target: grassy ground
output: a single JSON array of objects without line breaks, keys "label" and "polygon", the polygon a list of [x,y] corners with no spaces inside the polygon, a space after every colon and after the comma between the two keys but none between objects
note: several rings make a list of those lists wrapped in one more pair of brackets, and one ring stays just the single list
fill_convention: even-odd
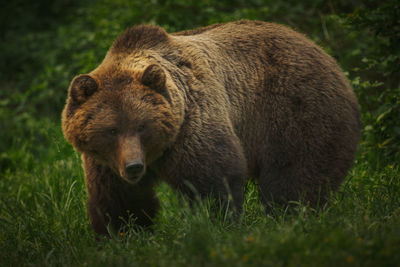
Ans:
[{"label": "grassy ground", "polygon": [[330,205],[323,210],[317,211],[298,204],[295,213],[277,209],[273,214],[266,215],[258,201],[254,185],[248,184],[244,215],[238,220],[232,220],[221,211],[217,217],[209,215],[209,204],[205,203],[191,210],[175,196],[165,184],[159,185],[158,192],[163,207],[157,219],[152,232],[129,229],[109,240],[97,241],[89,225],[85,208],[86,194],[83,174],[79,157],[63,139],[59,125],[49,120],[34,120],[27,115],[25,121],[12,123],[8,130],[13,135],[3,139],[9,150],[1,152],[0,197],[0,266],[48,265],[65,266],[240,266],[397,266],[400,262],[400,172],[397,166],[380,163],[373,168],[361,155],[339,192],[333,195]]}]

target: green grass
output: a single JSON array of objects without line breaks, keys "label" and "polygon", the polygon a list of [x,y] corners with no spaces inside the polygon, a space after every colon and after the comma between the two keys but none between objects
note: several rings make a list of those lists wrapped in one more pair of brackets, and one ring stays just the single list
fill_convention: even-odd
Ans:
[{"label": "green grass", "polygon": [[259,202],[254,185],[249,184],[246,189],[246,201],[243,215],[237,221],[220,211],[216,216],[210,215],[209,201],[189,210],[187,203],[180,203],[177,196],[163,183],[158,188],[158,194],[163,206],[152,231],[140,231],[127,228],[121,235],[98,241],[90,227],[85,207],[86,195],[83,173],[79,156],[63,139],[59,125],[49,120],[35,120],[27,115],[21,122],[3,122],[8,134],[2,134],[1,168],[0,181],[0,266],[48,265],[55,266],[241,266],[397,266],[400,262],[400,172],[398,166],[381,164],[375,166],[360,156],[339,192],[333,195],[329,206],[322,210],[316,211],[300,204],[292,212],[277,209],[273,214],[265,214]]}]

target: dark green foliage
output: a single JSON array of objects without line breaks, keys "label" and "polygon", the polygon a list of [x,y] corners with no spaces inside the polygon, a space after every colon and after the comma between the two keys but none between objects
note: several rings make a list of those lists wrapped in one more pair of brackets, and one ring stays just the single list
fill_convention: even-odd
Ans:
[{"label": "dark green foliage", "polygon": [[[121,0],[79,0],[38,1],[16,0],[3,2],[0,13],[0,266],[34,265],[197,266],[245,265],[264,266],[340,266],[347,265],[370,266],[394,266],[399,263],[400,225],[400,173],[397,165],[400,160],[400,57],[399,0],[378,1],[362,0],[353,1],[335,0],[280,1],[264,0],[161,0],[143,1]],[[110,240],[96,240],[90,227],[85,208],[86,194],[79,156],[62,137],[60,126],[60,113],[63,107],[69,83],[75,75],[88,72],[98,65],[115,38],[125,29],[134,24],[147,23],[160,25],[170,32],[246,18],[282,23],[306,34],[337,59],[353,84],[360,102],[364,127],[359,156],[345,183],[327,208],[317,211],[300,204],[293,211],[281,210],[277,207],[272,214],[266,215],[258,201],[256,188],[252,183],[247,186],[244,214],[239,220],[233,220],[225,211],[211,212],[209,201],[192,210],[163,184],[157,190],[163,206],[152,232],[126,228],[122,234]]]},{"label": "dark green foliage", "polygon": [[352,30],[359,32],[359,36],[363,35],[370,36],[370,38],[362,38],[363,44],[360,48],[359,57],[363,63],[351,66],[354,74],[353,84],[358,93],[360,104],[362,108],[365,127],[364,136],[365,146],[367,150],[376,152],[388,159],[392,159],[394,163],[400,161],[400,78],[400,55],[399,51],[400,45],[400,2],[395,0],[387,1],[366,1],[365,5],[359,8],[355,9],[353,13],[349,14],[347,20]]}]

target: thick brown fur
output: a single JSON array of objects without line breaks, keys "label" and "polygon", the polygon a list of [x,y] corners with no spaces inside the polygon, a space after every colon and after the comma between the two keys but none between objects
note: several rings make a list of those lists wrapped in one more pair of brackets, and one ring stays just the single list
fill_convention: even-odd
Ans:
[{"label": "thick brown fur", "polygon": [[267,207],[272,202],[285,205],[290,201],[302,200],[314,206],[324,203],[330,191],[337,189],[352,164],[357,147],[360,127],[358,103],[348,81],[335,61],[306,37],[283,26],[264,22],[246,20],[217,25],[168,35],[161,27],[141,25],[130,28],[117,39],[98,68],[86,75],[77,76],[71,84],[68,99],[63,114],[62,124],[65,137],[82,154],[89,197],[88,210],[95,231],[105,235],[107,223],[117,230],[131,213],[140,225],[150,225],[159,205],[154,193],[156,181],[163,181],[192,198],[212,195],[227,203],[231,195],[235,208],[240,211],[243,199],[243,187],[249,177],[256,181],[263,201]]}]

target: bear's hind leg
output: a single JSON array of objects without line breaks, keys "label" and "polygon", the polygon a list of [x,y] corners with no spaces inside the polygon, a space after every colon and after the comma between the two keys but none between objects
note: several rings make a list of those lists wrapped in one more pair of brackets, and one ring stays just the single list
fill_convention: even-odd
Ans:
[{"label": "bear's hind leg", "polygon": [[279,207],[286,207],[292,205],[290,204],[296,205],[296,201],[314,207],[321,207],[326,201],[327,194],[333,189],[328,179],[322,176],[313,176],[309,173],[305,172],[304,168],[300,168],[294,165],[290,166],[276,166],[270,165],[265,167],[261,172],[258,181],[258,187],[261,201],[269,212],[275,203]]}]

